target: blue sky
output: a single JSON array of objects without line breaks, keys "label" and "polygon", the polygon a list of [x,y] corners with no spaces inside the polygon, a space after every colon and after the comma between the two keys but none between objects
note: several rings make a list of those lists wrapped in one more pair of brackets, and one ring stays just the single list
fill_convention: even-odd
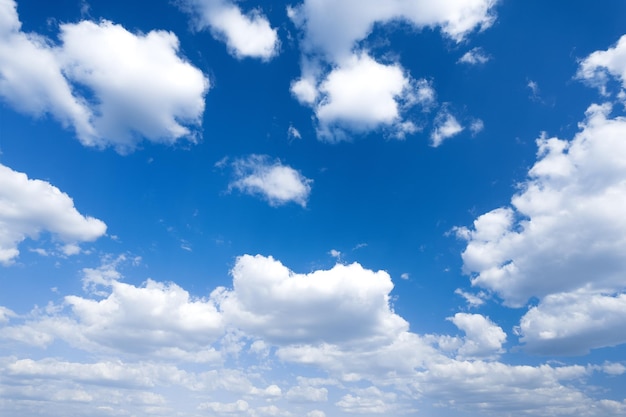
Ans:
[{"label": "blue sky", "polygon": [[619,1],[523,2],[483,0],[442,1],[312,0],[291,3],[219,0],[129,1],[70,1],[0,0],[0,416],[308,416],[621,416],[626,414],[626,220],[626,4]]}]

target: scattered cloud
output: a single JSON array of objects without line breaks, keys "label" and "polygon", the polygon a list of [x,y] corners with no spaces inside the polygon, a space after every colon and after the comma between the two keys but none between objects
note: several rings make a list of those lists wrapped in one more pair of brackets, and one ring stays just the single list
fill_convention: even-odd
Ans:
[{"label": "scattered cloud", "polygon": [[272,162],[267,155],[250,155],[249,157],[232,162],[235,178],[229,185],[229,190],[237,189],[244,193],[252,195],[259,195],[265,199],[273,206],[278,206],[293,202],[305,207],[311,191],[312,180],[305,177],[296,170],[277,161]]},{"label": "scattered cloud", "polygon": [[464,130],[464,128],[450,112],[444,107],[438,114],[434,122],[433,129],[431,133],[431,146],[436,147],[440,146],[444,141],[458,134]]},{"label": "scattered cloud", "polygon": [[400,138],[419,130],[417,126],[406,114],[409,109],[419,104],[426,111],[434,102],[435,91],[427,80],[414,80],[397,62],[385,64],[378,61],[366,51],[357,47],[358,43],[369,35],[375,25],[398,21],[406,22],[418,29],[428,27],[440,29],[445,36],[459,42],[476,29],[483,30],[489,27],[495,19],[493,8],[496,2],[485,0],[470,0],[437,4],[425,1],[406,2],[394,1],[383,4],[376,1],[347,1],[340,4],[327,0],[317,1],[307,0],[296,7],[288,7],[288,14],[293,23],[304,34],[301,43],[303,51],[302,76],[291,84],[291,91],[301,104],[312,107],[318,122],[318,135],[320,139],[334,142],[347,139],[354,133],[358,134],[384,128],[390,132],[389,136]]},{"label": "scattered cloud", "polygon": [[181,0],[180,5],[192,15],[192,20],[198,30],[209,29],[214,37],[226,43],[229,53],[239,59],[248,57],[257,58],[268,61],[278,54],[280,43],[278,38],[277,29],[272,28],[268,20],[259,9],[253,9],[245,15],[236,3],[226,0]]},{"label": "scattered cloud", "polygon": [[602,51],[596,51],[591,54],[581,61],[577,74],[577,77],[593,86],[598,88],[603,95],[609,95],[607,88],[607,82],[612,78],[619,80],[622,85],[621,96],[624,97],[623,93],[626,88],[626,35],[623,35],[614,46]]},{"label": "scattered cloud", "polygon": [[287,135],[290,140],[297,139],[301,139],[302,137],[299,131],[292,125],[290,125],[287,132]]},{"label": "scattered cloud", "polygon": [[476,119],[471,122],[471,123],[469,127],[470,133],[471,131],[472,136],[474,136],[481,132],[484,128],[484,122],[480,119]]},{"label": "scattered cloud", "polygon": [[66,255],[74,254],[81,250],[76,243],[92,241],[104,235],[106,231],[105,223],[93,217],[81,215],[75,207],[72,199],[56,187],[45,181],[34,179],[29,179],[26,174],[14,171],[8,167],[0,164],[0,263],[6,265],[11,264],[19,254],[18,245],[27,238],[37,239],[41,232],[49,232],[56,239],[65,244],[63,248]]},{"label": "scattered cloud", "polygon": [[133,34],[121,26],[105,20],[98,23],[87,21],[60,25],[60,45],[56,46],[49,40],[37,34],[22,32],[14,1],[3,0],[2,28],[0,32],[0,95],[18,111],[36,116],[50,114],[65,126],[71,126],[83,145],[102,148],[111,145],[120,153],[132,151],[144,138],[154,142],[171,144],[182,138],[195,142],[204,109],[204,97],[209,87],[209,81],[199,70],[178,55],[179,43],[174,33],[163,31],[152,31],[146,34]]},{"label": "scattered cloud", "polygon": [[480,65],[484,64],[488,62],[490,58],[484,51],[481,47],[475,47],[469,51],[464,54],[458,61],[460,63],[472,65]]},{"label": "scattered cloud", "polygon": [[485,303],[484,296],[486,295],[482,292],[475,294],[469,293],[457,288],[454,293],[463,297],[467,302],[469,307],[479,307]]},{"label": "scattered cloud", "polygon": [[540,90],[539,86],[537,82],[532,80],[528,80],[527,86],[529,89],[531,93],[530,95],[530,99],[534,101],[541,101]]}]

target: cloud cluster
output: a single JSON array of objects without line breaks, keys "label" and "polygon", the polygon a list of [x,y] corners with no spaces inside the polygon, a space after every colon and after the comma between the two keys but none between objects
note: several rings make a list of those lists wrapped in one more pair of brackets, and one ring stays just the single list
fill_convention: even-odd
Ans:
[{"label": "cloud cluster", "polygon": [[290,18],[303,33],[302,45],[303,53],[302,76],[291,84],[291,92],[301,103],[313,108],[318,124],[318,138],[329,141],[347,140],[353,133],[362,133],[382,129],[392,136],[401,138],[420,130],[408,115],[409,110],[417,106],[426,111],[434,102],[435,91],[426,79],[414,80],[398,62],[380,63],[364,48],[358,44],[369,36],[375,24],[386,24],[396,21],[403,21],[418,29],[429,27],[440,28],[444,35],[458,42],[475,29],[486,29],[494,21],[493,8],[495,2],[484,0],[448,1],[434,3],[420,0],[411,2],[393,1],[382,3],[375,1],[347,1],[341,2],[305,0],[301,5],[287,10]]},{"label": "cloud cluster", "polygon": [[[459,228],[456,233],[468,242],[462,254],[465,272],[471,275],[472,284],[497,293],[508,306],[521,307],[534,296],[540,301],[521,318],[517,333],[529,351],[551,354],[584,354],[591,349],[626,343],[626,338],[620,337],[618,317],[626,313],[626,306],[623,301],[626,282],[623,272],[626,268],[626,222],[623,215],[626,211],[626,119],[620,116],[611,117],[612,105],[591,105],[586,112],[586,120],[579,124],[580,130],[571,141],[543,135],[537,140],[537,162],[529,170],[527,179],[519,185],[520,191],[512,197],[510,206],[497,208],[478,217],[471,228]],[[609,74],[623,81],[623,47],[626,43],[623,37],[616,46],[606,51],[595,52],[581,62],[578,76],[603,87]]]},{"label": "cloud cluster", "polygon": [[[19,254],[18,245],[27,238],[35,239],[43,232],[49,232],[56,239],[68,248],[77,248],[76,243],[92,241],[104,235],[106,231],[106,224],[98,219],[80,214],[75,207],[72,199],[56,187],[45,181],[34,179],[29,179],[26,174],[14,171],[8,167],[0,164],[0,263],[10,265]],[[72,254],[77,250],[71,250]]]},{"label": "cloud cluster", "polygon": [[105,20],[98,23],[87,21],[60,25],[59,45],[37,34],[22,32],[14,0],[0,0],[2,27],[0,31],[0,96],[19,111],[36,116],[50,114],[65,126],[71,126],[82,143],[87,146],[101,147],[112,146],[119,152],[130,152],[144,138],[154,142],[171,144],[182,138],[196,141],[204,107],[204,97],[209,87],[209,82],[202,72],[178,55],[179,45],[177,37],[172,32],[152,31],[146,34],[133,34],[121,26]]},{"label": "cloud cluster", "polygon": [[277,206],[293,202],[305,207],[311,191],[312,180],[305,177],[299,172],[290,166],[284,165],[279,161],[271,161],[268,155],[251,155],[246,158],[234,160],[232,166],[234,173],[234,178],[229,185],[229,190],[236,189],[244,193],[252,195],[258,195],[267,200],[270,205]]},{"label": "cloud cluster", "polygon": [[272,59],[278,52],[280,44],[276,29],[272,28],[267,18],[257,9],[253,10],[247,14],[243,13],[240,7],[233,2],[226,0],[182,0],[180,5],[191,14],[195,25],[198,30],[209,29],[215,37],[226,43],[229,53],[239,59],[247,57],[258,58],[266,61]]},{"label": "cloud cluster", "polygon": [[[76,406],[102,416],[111,408],[119,407],[139,413],[171,414],[172,408],[187,414],[210,411],[217,414],[286,415],[290,409],[314,417],[342,413],[404,413],[413,409],[416,398],[472,413],[497,415],[508,409],[531,415],[571,414],[572,409],[589,416],[616,416],[625,411],[625,404],[610,400],[595,400],[571,384],[600,371],[616,376],[625,371],[623,365],[610,363],[592,366],[511,366],[494,360],[501,351],[506,337],[501,328],[482,315],[459,313],[449,319],[465,333],[464,338],[442,335],[420,335],[408,331],[408,323],[394,312],[390,304],[391,281],[387,272],[367,270],[358,264],[342,265],[305,274],[294,273],[272,257],[243,255],[232,269],[233,287],[215,289],[208,298],[195,298],[179,286],[148,280],[140,286],[123,283],[115,268],[123,257],[85,271],[86,296],[65,296],[63,305],[51,305],[22,318],[7,309],[2,310],[0,349],[7,343],[43,347],[62,340],[81,352],[88,352],[96,361],[0,357],[0,365],[5,371],[0,387],[11,398],[3,402],[3,410],[30,410],[33,404],[64,403],[64,407],[52,410],[50,416],[63,415]],[[221,366],[229,357],[251,365],[238,371]],[[289,363],[296,376],[289,377],[279,371],[282,363]],[[205,362],[209,368],[185,368],[188,362]],[[298,376],[309,373],[298,364],[314,370],[318,377]],[[320,371],[329,377],[319,378]]]}]

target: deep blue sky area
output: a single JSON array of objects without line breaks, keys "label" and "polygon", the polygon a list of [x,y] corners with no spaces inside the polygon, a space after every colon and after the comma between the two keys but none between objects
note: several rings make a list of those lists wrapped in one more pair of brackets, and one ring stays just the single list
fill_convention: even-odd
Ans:
[{"label": "deep blue sky area", "polygon": [[303,0],[299,3],[221,0],[129,1],[79,0],[0,0],[0,416],[8,416],[345,416],[625,416],[626,222],[626,3],[618,0],[565,2],[468,0],[456,1]]}]

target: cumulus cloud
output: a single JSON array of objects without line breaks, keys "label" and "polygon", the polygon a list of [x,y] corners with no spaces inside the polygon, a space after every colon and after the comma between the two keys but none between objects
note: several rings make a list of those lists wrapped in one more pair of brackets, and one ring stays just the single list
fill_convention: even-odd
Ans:
[{"label": "cumulus cloud", "polygon": [[178,55],[179,45],[177,37],[172,32],[152,31],[146,34],[133,34],[121,26],[105,20],[98,23],[87,21],[60,25],[60,45],[54,45],[52,41],[36,34],[22,32],[14,1],[2,0],[3,13],[0,18],[4,23],[0,32],[0,96],[19,111],[37,116],[50,114],[66,126],[71,126],[83,145],[99,147],[113,146],[120,152],[132,151],[143,138],[156,142],[172,144],[183,137],[195,142],[204,109],[204,97],[209,87],[209,80],[196,68]]},{"label": "cumulus cloud", "polygon": [[490,60],[489,56],[484,52],[482,48],[478,47],[475,47],[461,56],[458,61],[460,63],[474,65],[484,64]]},{"label": "cumulus cloud", "polygon": [[616,345],[626,343],[626,325],[623,319],[626,313],[626,293],[608,294],[596,293],[583,290],[572,292],[547,295],[537,306],[531,308],[521,319],[518,332],[527,351],[544,354],[583,354],[588,353],[590,349]]},{"label": "cumulus cloud", "polygon": [[258,195],[267,200],[270,205],[278,206],[293,202],[305,207],[309,197],[313,180],[306,178],[299,172],[289,166],[284,165],[279,161],[271,161],[267,155],[251,155],[247,158],[235,160],[232,164],[235,179],[229,184],[229,190],[237,189],[244,193],[252,195]]},{"label": "cumulus cloud", "polygon": [[92,296],[67,295],[62,305],[52,305],[44,312],[34,312],[35,316],[25,323],[4,327],[3,338],[43,347],[58,339],[89,352],[140,355],[148,354],[157,357],[173,358],[187,362],[209,362],[219,360],[219,355],[211,345],[224,333],[222,317],[212,300],[192,297],[189,293],[174,283],[161,283],[149,279],[140,286],[119,282],[122,277],[114,268],[125,259],[119,257],[114,260],[106,260],[98,269],[84,268],[84,287],[90,291]]},{"label": "cumulus cloud", "polygon": [[502,345],[506,340],[506,334],[500,327],[493,323],[490,319],[479,314],[457,313],[454,316],[449,318],[458,328],[465,332],[463,345],[458,350],[458,354],[460,358],[484,359],[497,357],[501,353],[503,353]]},{"label": "cumulus cloud", "polygon": [[349,265],[338,264],[329,270],[320,270],[307,274],[298,274],[291,271],[280,262],[271,257],[245,255],[238,258],[232,271],[233,290],[221,289],[212,296],[219,301],[220,307],[227,320],[248,333],[279,344],[295,344],[342,343],[357,340],[387,340],[406,328],[407,323],[390,309],[389,294],[393,287],[390,277],[386,272],[368,270],[356,263]]},{"label": "cumulus cloud", "polygon": [[72,199],[56,187],[45,181],[34,179],[29,179],[26,174],[14,171],[8,167],[0,164],[0,263],[6,265],[12,263],[19,254],[18,245],[27,238],[37,239],[41,232],[49,232],[56,239],[73,247],[78,242],[92,241],[104,235],[106,231],[106,224],[98,219],[80,214],[75,207]]},{"label": "cumulus cloud", "polygon": [[435,91],[426,79],[413,80],[399,64],[381,64],[366,53],[357,54],[351,55],[340,63],[318,83],[310,78],[303,78],[292,83],[291,92],[300,102],[313,107],[318,123],[318,138],[332,142],[349,139],[349,133],[364,133],[382,127],[392,135],[401,138],[418,130],[414,123],[406,119],[405,112],[416,105],[428,110],[435,100]]},{"label": "cumulus cloud", "polygon": [[436,3],[424,0],[408,2],[399,0],[394,0],[381,3],[375,0],[358,1],[350,0],[338,3],[330,0],[305,0],[302,4],[289,10],[290,16],[296,25],[304,31],[305,41],[304,47],[311,51],[320,51],[331,61],[335,61],[351,51],[355,43],[367,37],[375,23],[386,23],[398,20],[404,21],[419,29],[427,27],[438,28],[447,36],[459,42],[472,31],[478,28],[482,30],[488,28],[494,21],[493,7],[496,2],[489,0],[440,1]]},{"label": "cumulus cloud", "polygon": [[596,51],[591,54],[581,61],[577,74],[577,77],[600,89],[602,94],[608,95],[607,82],[613,77],[620,81],[622,85],[622,93],[626,86],[626,35],[623,35],[614,46],[604,51]]},{"label": "cumulus cloud", "polygon": [[303,60],[301,77],[291,84],[291,92],[301,103],[312,107],[319,125],[318,137],[325,140],[335,141],[349,138],[350,134],[367,132],[383,127],[390,131],[390,136],[402,138],[419,130],[415,123],[406,115],[408,109],[418,104],[427,109],[433,101],[434,89],[424,80],[415,81],[398,63],[383,64],[358,47],[358,43],[369,36],[375,24],[384,24],[395,21],[404,21],[419,29],[427,27],[440,29],[444,35],[459,42],[475,29],[484,29],[490,26],[494,20],[493,7],[496,2],[484,0],[447,1],[443,2],[413,1],[347,1],[338,2],[306,0],[301,5],[288,9],[288,14],[296,26],[304,33],[302,41]]},{"label": "cumulus cloud", "polygon": [[497,292],[507,305],[522,306],[531,296],[539,297],[581,289],[621,291],[625,284],[623,272],[626,267],[626,221],[623,215],[626,210],[626,142],[622,139],[626,134],[626,119],[622,117],[608,118],[612,107],[605,105],[590,105],[585,122],[580,124],[581,129],[571,141],[543,136],[538,139],[538,160],[530,170],[528,179],[520,185],[520,192],[512,197],[511,206],[499,208],[477,217],[472,228],[461,228],[457,232],[469,242],[462,255],[466,272],[472,274],[472,284]]},{"label": "cumulus cloud", "polygon": [[[577,385],[596,372],[620,375],[625,367],[615,362],[589,366],[513,365],[470,358],[497,352],[505,340],[500,328],[484,316],[459,313],[451,319],[466,335],[452,350],[441,348],[443,335],[420,335],[408,331],[408,323],[393,312],[389,296],[392,286],[388,273],[368,270],[355,263],[305,274],[294,273],[272,258],[246,255],[238,258],[232,271],[233,289],[217,288],[208,299],[193,298],[180,286],[149,281],[140,286],[121,283],[121,275],[112,272],[112,265],[122,261],[115,257],[86,273],[85,280],[109,291],[88,297],[66,296],[66,307],[52,305],[20,318],[7,309],[0,309],[0,338],[25,347],[18,356],[0,357],[0,368],[5,370],[0,388],[6,396],[1,409],[15,415],[35,414],[32,407],[55,402],[49,416],[60,417],[78,409],[98,417],[120,408],[139,415],[149,408],[153,413],[169,415],[172,408],[191,415],[201,409],[217,414],[284,415],[292,410],[311,417],[323,417],[326,413],[316,409],[306,414],[306,405],[323,403],[328,412],[403,414],[413,412],[418,396],[425,403],[481,415],[501,415],[505,412],[540,416],[555,415],[621,416],[626,410],[626,404],[609,399],[596,399]],[[223,338],[237,333],[237,342],[251,346],[236,352],[236,361],[249,370],[181,366],[181,356],[161,354],[164,349],[196,353],[208,351]],[[17,330],[25,334],[29,330],[64,339],[76,349],[70,352],[77,359],[86,351],[90,357],[105,356],[96,362],[53,358],[29,359],[27,340],[14,337]],[[258,351],[264,351],[263,361],[290,362],[291,376],[258,363]],[[318,377],[306,378],[297,375],[308,371]],[[275,384],[279,381],[290,388],[285,391]],[[7,325],[16,321],[24,322],[23,326]],[[467,349],[465,358],[458,347]]]},{"label": "cumulus cloud", "polygon": [[233,2],[226,0],[182,0],[181,5],[192,14],[192,18],[198,30],[209,29],[215,37],[226,43],[229,53],[237,58],[241,59],[246,57],[259,58],[266,61],[278,54],[280,44],[276,29],[272,28],[267,18],[257,8],[246,14],[242,12],[241,8]]},{"label": "cumulus cloud", "polygon": [[[440,146],[444,141],[462,132],[464,128],[452,114],[445,108],[440,111],[435,119],[433,129],[431,133],[431,146],[436,147]],[[478,125],[478,130],[482,129],[482,125]]]}]

